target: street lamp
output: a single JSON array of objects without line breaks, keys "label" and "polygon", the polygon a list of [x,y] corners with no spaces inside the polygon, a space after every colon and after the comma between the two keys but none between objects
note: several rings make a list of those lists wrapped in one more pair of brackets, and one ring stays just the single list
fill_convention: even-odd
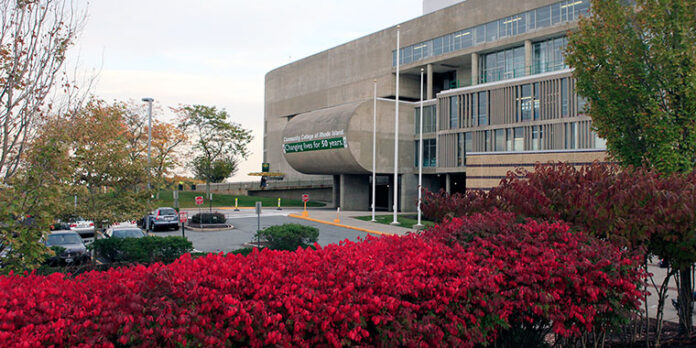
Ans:
[{"label": "street lamp", "polygon": [[[146,97],[141,100],[148,103],[148,145],[147,168],[147,188],[149,192],[151,189],[151,134],[152,112],[152,104],[154,99],[149,97]],[[146,231],[149,231],[150,225],[150,219],[148,213],[145,219],[145,223]],[[150,192],[147,193],[150,194]]]},{"label": "street lamp", "polygon": [[148,153],[147,158],[148,180],[147,187],[149,191],[151,188],[151,181],[150,177],[151,171],[151,138],[152,108],[152,104],[154,99],[149,97],[146,97],[141,100],[148,103]]}]

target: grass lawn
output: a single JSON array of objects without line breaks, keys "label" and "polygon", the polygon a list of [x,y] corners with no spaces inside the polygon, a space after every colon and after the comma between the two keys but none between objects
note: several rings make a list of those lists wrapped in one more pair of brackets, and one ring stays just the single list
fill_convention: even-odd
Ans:
[{"label": "grass lawn", "polygon": [[[238,198],[238,207],[254,207],[256,201],[261,201],[264,207],[277,207],[277,198],[258,197],[248,196],[239,196],[213,193],[213,198],[212,207],[233,207],[235,204],[235,198]],[[205,196],[205,192],[195,192],[179,191],[179,206],[182,208],[193,208],[198,207],[195,203],[195,196]],[[156,202],[160,206],[174,207],[172,191],[160,191],[160,199]],[[281,207],[303,207],[303,202],[300,200],[295,200],[281,199]],[[326,205],[322,203],[309,201],[307,204],[308,207],[320,207]],[[209,202],[206,198],[202,207],[208,207]]]},{"label": "grass lawn", "polygon": [[[417,215],[397,215],[397,220],[401,227],[413,228],[413,225],[417,224]],[[390,224],[393,220],[393,215],[376,215],[375,219],[377,223],[386,224]],[[436,224],[432,221],[422,219],[421,217],[421,222],[426,228],[434,226]],[[370,216],[362,216],[360,217],[354,217],[364,221],[371,221],[372,217]]]}]

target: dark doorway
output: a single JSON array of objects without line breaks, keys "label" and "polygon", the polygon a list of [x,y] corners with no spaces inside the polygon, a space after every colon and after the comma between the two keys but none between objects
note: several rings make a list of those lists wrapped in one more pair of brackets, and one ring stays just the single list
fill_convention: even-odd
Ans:
[{"label": "dark doorway", "polygon": [[461,174],[457,173],[459,174],[450,174],[450,189],[451,193],[464,193],[466,190],[466,174],[462,173]]},{"label": "dark doorway", "polygon": [[[390,177],[385,175],[376,175],[375,200],[375,210],[380,211],[389,211],[390,181]],[[371,208],[372,202],[372,176],[370,176],[370,186],[369,205]]]}]

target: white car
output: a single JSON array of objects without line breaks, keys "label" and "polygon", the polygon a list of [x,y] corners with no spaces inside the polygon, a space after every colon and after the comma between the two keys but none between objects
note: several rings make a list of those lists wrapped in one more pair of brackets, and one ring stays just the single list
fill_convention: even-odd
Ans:
[{"label": "white car", "polygon": [[86,242],[90,242],[94,240],[95,233],[95,229],[94,222],[89,220],[86,220],[80,217],[70,221],[69,224],[70,230],[79,234]]}]

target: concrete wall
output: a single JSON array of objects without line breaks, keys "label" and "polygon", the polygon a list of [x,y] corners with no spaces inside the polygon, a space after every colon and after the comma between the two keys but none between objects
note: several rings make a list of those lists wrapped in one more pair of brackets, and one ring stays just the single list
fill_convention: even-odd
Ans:
[{"label": "concrete wall", "polygon": [[370,190],[369,176],[365,175],[340,175],[340,208],[347,211],[354,210],[370,210],[369,200]]}]

